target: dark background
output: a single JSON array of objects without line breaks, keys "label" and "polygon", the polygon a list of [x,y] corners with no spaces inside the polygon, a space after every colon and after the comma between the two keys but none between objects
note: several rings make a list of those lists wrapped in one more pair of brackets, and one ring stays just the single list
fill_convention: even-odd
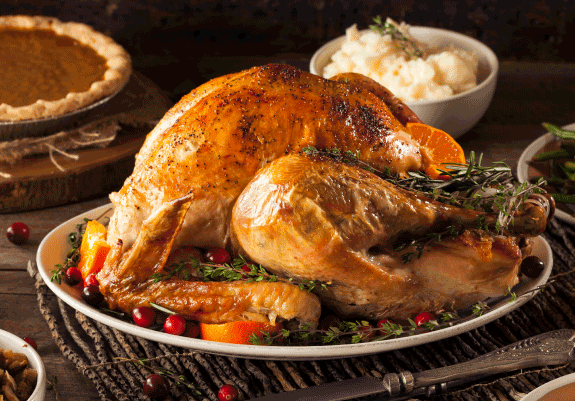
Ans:
[{"label": "dark background", "polygon": [[345,28],[356,22],[360,28],[366,28],[376,15],[386,16],[415,25],[437,26],[465,33],[482,41],[492,48],[501,60],[515,60],[575,62],[574,1],[562,0],[503,2],[492,0],[390,0],[335,1],[329,0],[306,1],[300,0],[227,0],[223,1],[179,0],[1,0],[0,15],[21,14],[54,16],[66,21],[84,22],[109,35],[126,48],[133,58],[134,68],[153,80],[174,101],[210,78],[280,58],[284,62],[305,66],[315,50],[328,40],[344,33]]}]

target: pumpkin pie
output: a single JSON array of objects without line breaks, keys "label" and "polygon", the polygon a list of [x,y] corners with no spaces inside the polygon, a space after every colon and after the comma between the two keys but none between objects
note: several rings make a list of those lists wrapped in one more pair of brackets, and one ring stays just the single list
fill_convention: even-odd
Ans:
[{"label": "pumpkin pie", "polygon": [[16,16],[0,16],[0,121],[17,121],[53,117],[69,113],[87,106],[121,89],[129,79],[131,72],[131,60],[127,52],[109,37],[84,24],[73,22],[63,22],[51,17],[15,15]]}]

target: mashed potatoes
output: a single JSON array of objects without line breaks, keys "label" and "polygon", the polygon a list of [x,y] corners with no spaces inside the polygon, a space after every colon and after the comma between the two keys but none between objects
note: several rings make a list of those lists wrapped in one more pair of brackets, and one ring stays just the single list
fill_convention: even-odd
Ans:
[{"label": "mashed potatoes", "polygon": [[417,47],[423,51],[422,57],[416,57],[409,49],[405,50],[397,40],[392,39],[390,35],[383,35],[373,30],[360,32],[355,24],[346,30],[346,37],[340,49],[332,57],[332,62],[324,68],[323,77],[329,78],[339,73],[348,72],[356,72],[368,76],[383,85],[403,101],[411,101],[444,98],[471,89],[477,85],[478,60],[474,55],[460,49],[451,49],[447,51],[431,52],[422,44],[413,40],[409,35],[409,25],[403,23],[397,24],[388,18],[387,23],[392,23],[406,37],[416,43]]}]

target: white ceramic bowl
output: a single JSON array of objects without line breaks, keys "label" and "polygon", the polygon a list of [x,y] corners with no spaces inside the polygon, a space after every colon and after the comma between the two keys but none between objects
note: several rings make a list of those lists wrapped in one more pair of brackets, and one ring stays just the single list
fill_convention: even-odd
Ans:
[{"label": "white ceramic bowl", "polygon": [[45,368],[40,356],[30,345],[20,338],[6,331],[0,329],[0,348],[5,349],[10,349],[15,352],[25,354],[28,360],[29,366],[37,371],[38,374],[36,387],[27,401],[43,401],[45,398],[46,386],[47,382]]},{"label": "white ceramic bowl", "polygon": [[[543,173],[533,166],[529,165],[534,156],[544,151],[556,149],[553,144],[557,143],[557,148],[560,141],[556,136],[550,133],[546,133],[531,143],[522,153],[517,164],[517,177],[520,183],[528,182],[531,177],[543,175],[541,174]],[[556,217],[575,226],[575,205],[567,204],[563,204],[566,209],[565,212],[559,208],[556,209],[555,214]],[[566,130],[575,130],[575,123],[561,127]]]},{"label": "white ceramic bowl", "polygon": [[[575,373],[574,373],[558,378],[547,383],[545,385],[541,386],[527,394],[521,401],[566,401],[575,399]],[[568,385],[569,387],[561,388]]]},{"label": "white ceramic bowl", "polygon": [[[462,49],[474,53],[479,58],[478,79],[478,85],[470,90],[443,99],[414,101],[405,102],[423,122],[447,132],[455,138],[460,136],[471,129],[484,115],[490,104],[495,90],[499,67],[498,59],[491,49],[479,41],[463,34],[438,28],[411,26],[410,35],[416,40],[427,45],[433,49],[448,49],[452,47]],[[340,48],[345,39],[345,34],[327,43],[315,52],[310,62],[310,73],[322,76],[324,67],[331,61],[332,55]]]}]

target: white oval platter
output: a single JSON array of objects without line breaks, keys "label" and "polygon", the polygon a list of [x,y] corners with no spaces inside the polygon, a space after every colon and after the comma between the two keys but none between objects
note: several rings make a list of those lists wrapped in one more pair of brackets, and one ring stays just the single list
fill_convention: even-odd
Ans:
[{"label": "white oval platter", "polygon": [[86,219],[95,219],[112,215],[112,205],[108,204],[94,209],[73,218],[55,228],[42,241],[37,252],[37,263],[40,274],[49,288],[62,300],[76,310],[95,320],[124,332],[162,343],[215,354],[254,359],[283,360],[307,360],[330,359],[367,355],[425,344],[460,334],[481,326],[501,317],[522,305],[535,295],[535,289],[547,282],[552,268],[552,252],[547,242],[541,237],[535,238],[533,254],[539,257],[545,264],[544,272],[537,279],[522,284],[516,300],[511,302],[504,298],[481,316],[456,324],[451,327],[405,337],[393,338],[381,341],[353,344],[306,346],[276,346],[240,345],[216,342],[199,339],[177,336],[141,327],[104,313],[82,301],[79,289],[70,287],[64,284],[60,285],[50,280],[55,265],[64,263],[66,255],[70,247],[68,240],[69,233],[76,231],[76,227]]}]

